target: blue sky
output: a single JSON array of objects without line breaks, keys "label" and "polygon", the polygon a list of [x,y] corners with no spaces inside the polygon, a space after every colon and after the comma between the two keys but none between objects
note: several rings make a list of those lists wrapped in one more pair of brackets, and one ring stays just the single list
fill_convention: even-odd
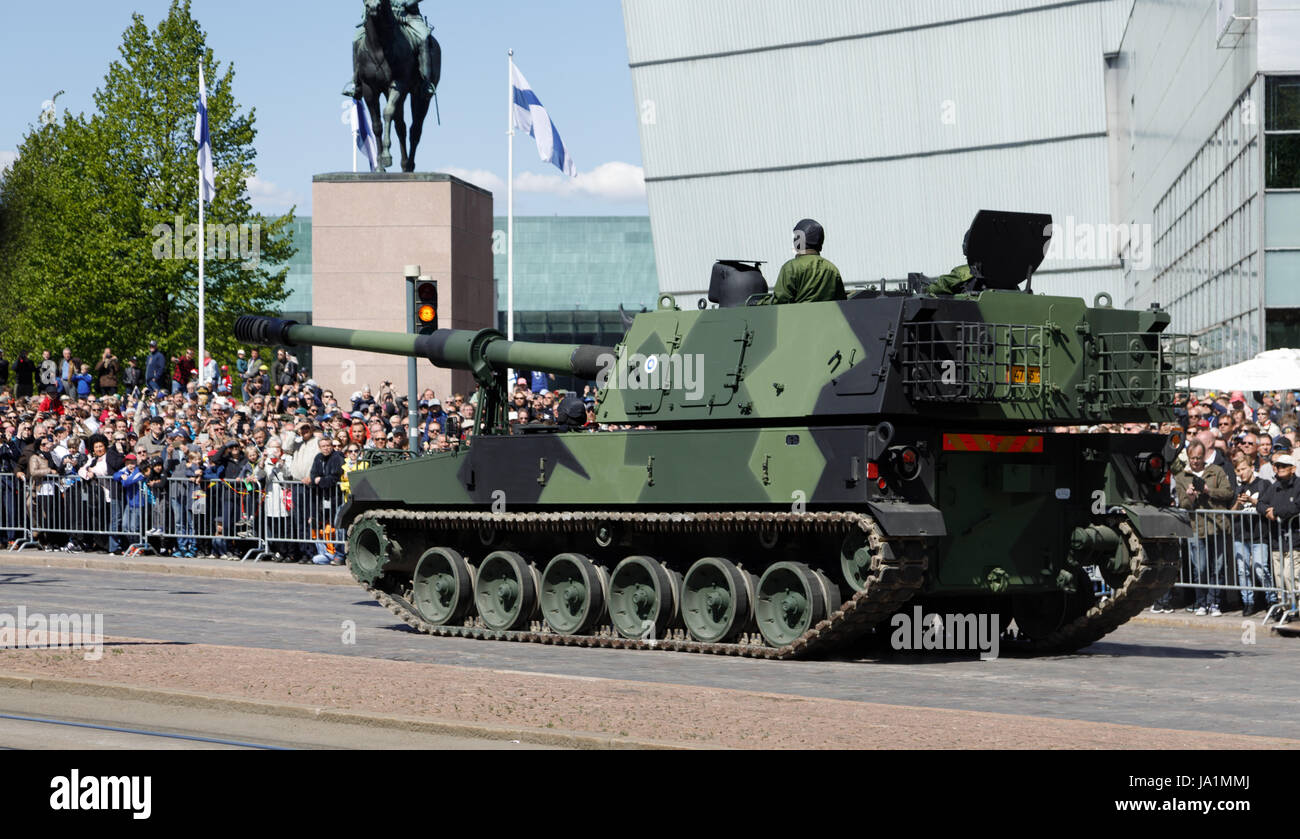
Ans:
[{"label": "blue sky", "polygon": [[[494,190],[497,214],[504,214],[507,159],[507,48],[514,48],[516,63],[548,110],[577,165],[580,177],[571,180],[539,159],[531,137],[515,135],[516,214],[524,215],[646,215],[637,120],[619,0],[463,0],[457,3],[427,0],[420,5],[443,49],[440,127],[431,110],[416,160],[419,170],[452,172]],[[341,120],[341,89],[351,75],[350,39],[361,14],[362,0],[193,0],[192,8],[220,62],[235,64],[235,96],[243,108],[256,108],[258,178],[250,186],[256,209],[274,213],[296,203],[299,215],[309,215],[312,174],[351,169],[351,132]],[[166,15],[168,0],[66,0],[61,4],[7,3],[0,45],[0,77],[10,80],[0,95],[0,166],[6,165],[40,112],[43,101],[62,88],[58,105],[75,113],[93,110],[92,93],[100,86],[134,10],[142,13],[151,29]],[[277,34],[285,30],[295,33],[284,45]]]}]

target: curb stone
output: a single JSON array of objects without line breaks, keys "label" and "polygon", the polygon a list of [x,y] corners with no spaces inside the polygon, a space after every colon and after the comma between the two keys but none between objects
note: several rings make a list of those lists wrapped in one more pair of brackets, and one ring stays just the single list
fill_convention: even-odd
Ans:
[{"label": "curb stone", "polygon": [[168,557],[122,557],[97,554],[14,551],[0,551],[0,567],[43,567],[128,571],[212,578],[267,580],[316,584],[357,586],[355,582],[345,566],[315,566],[262,562],[246,562],[208,559],[178,560]]},{"label": "curb stone", "polygon": [[495,740],[516,740],[533,744],[585,750],[638,749],[665,750],[687,749],[691,747],[628,738],[559,732],[529,728],[428,720],[419,718],[338,710],[318,706],[300,705],[187,691],[144,688],[118,683],[31,676],[0,672],[0,688],[24,689],[74,695],[145,701],[194,709],[230,711],[434,735],[467,737]]}]

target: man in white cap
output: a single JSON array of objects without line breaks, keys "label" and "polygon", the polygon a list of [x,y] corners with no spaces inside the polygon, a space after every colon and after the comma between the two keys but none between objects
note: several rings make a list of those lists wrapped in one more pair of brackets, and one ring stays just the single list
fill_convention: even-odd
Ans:
[{"label": "man in white cap", "polygon": [[1293,589],[1297,581],[1295,555],[1296,516],[1300,513],[1300,482],[1296,478],[1296,457],[1289,452],[1275,454],[1272,461],[1277,481],[1260,493],[1257,509],[1269,530],[1270,542],[1274,549],[1272,553],[1274,580],[1281,587]]}]

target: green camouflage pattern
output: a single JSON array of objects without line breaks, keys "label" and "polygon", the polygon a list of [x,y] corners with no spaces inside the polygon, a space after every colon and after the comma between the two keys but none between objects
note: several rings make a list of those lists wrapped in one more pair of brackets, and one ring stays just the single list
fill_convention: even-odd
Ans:
[{"label": "green camouflage pattern", "polygon": [[1169,421],[1177,350],[1162,336],[1170,317],[1163,311],[1129,311],[1086,305],[1081,299],[988,290],[978,294],[949,297],[882,297],[786,306],[683,311],[668,307],[637,316],[602,380],[598,417],[601,422],[688,425],[728,425],[757,418],[772,422],[871,415],[920,417],[932,413],[990,422],[1066,424]]},{"label": "green camouflage pattern", "polygon": [[1103,513],[1123,512],[1140,528],[1143,521],[1168,513],[1156,481],[1142,482],[1133,465],[1144,453],[1161,451],[1166,441],[1160,435],[1043,434],[1043,453],[944,452],[942,434],[963,431],[959,425],[897,433],[892,443],[921,449],[920,476],[903,481],[889,465],[880,467],[887,486],[865,477],[871,426],[810,427],[805,425],[757,429],[621,431],[481,437],[468,450],[370,466],[351,474],[352,497],[344,523],[368,509],[391,507],[397,498],[406,509],[530,510],[587,509],[683,510],[726,509],[789,511],[868,510],[890,536],[924,536],[939,545],[931,566],[930,593],[969,593],[987,590],[995,567],[1005,572],[1005,585],[1018,590],[1053,590],[1060,572],[1071,566],[1067,538],[1074,527],[1086,527]]}]

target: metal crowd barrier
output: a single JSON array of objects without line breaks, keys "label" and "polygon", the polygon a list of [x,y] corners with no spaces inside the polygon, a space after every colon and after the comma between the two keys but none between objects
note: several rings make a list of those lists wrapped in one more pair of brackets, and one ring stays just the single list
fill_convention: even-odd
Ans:
[{"label": "metal crowd barrier", "polygon": [[3,545],[13,550],[17,550],[35,545],[31,538],[30,511],[26,501],[26,485],[24,479],[13,473],[0,473],[0,539],[3,539]]},{"label": "metal crowd barrier", "polygon": [[257,482],[251,479],[217,480],[171,477],[155,481],[150,488],[150,503],[145,514],[144,532],[153,550],[152,540],[169,545],[173,555],[237,556],[245,560],[259,557],[264,551],[264,541],[258,529],[257,509],[261,492]]},{"label": "metal crowd barrier", "polygon": [[46,475],[26,480],[26,505],[33,542],[52,547],[65,547],[86,550],[101,546],[115,553],[133,552],[145,548],[141,523],[144,501],[143,489],[140,485],[127,489],[111,477],[95,477],[88,480],[73,476]]},{"label": "metal crowd barrier", "polygon": [[119,553],[158,552],[165,549],[175,555],[240,556],[243,561],[264,559],[278,553],[323,554],[331,559],[343,556],[347,533],[337,530],[336,519],[344,499],[340,487],[325,489],[303,482],[273,479],[262,482],[251,479],[215,480],[172,477],[143,481],[128,489],[111,477],[42,476],[36,480],[0,473],[0,535],[12,549],[43,546],[84,550],[105,549]]},{"label": "metal crowd barrier", "polygon": [[[1194,536],[1182,543],[1180,577],[1176,587],[1198,592],[1204,590],[1209,601],[1218,601],[1221,609],[1225,609],[1224,592],[1236,592],[1243,597],[1249,593],[1254,606],[1262,612],[1275,601],[1283,611],[1296,612],[1299,590],[1297,586],[1297,559],[1300,555],[1300,517],[1281,522],[1270,521],[1250,510],[1197,510],[1190,513]],[[1269,609],[1266,618],[1278,611]]]},{"label": "metal crowd barrier", "polygon": [[266,545],[266,554],[284,553],[290,545],[313,545],[312,552],[332,559],[342,557],[347,535],[336,528],[337,516],[343,502],[343,494],[338,486],[325,489],[306,482],[286,480],[266,480],[264,489],[261,513],[261,529]]}]

